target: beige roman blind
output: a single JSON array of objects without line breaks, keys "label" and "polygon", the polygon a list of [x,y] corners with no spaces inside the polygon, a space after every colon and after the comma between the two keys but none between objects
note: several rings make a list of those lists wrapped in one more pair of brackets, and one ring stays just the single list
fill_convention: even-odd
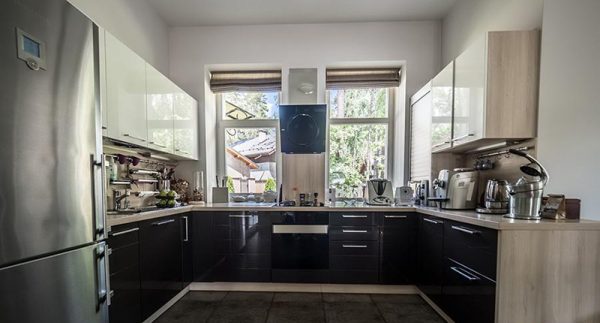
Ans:
[{"label": "beige roman blind", "polygon": [[326,85],[327,89],[360,88],[387,87],[397,87],[400,83],[400,68],[349,68],[345,69],[326,69]]},{"label": "beige roman blind", "polygon": [[250,92],[272,92],[281,91],[281,70],[265,70],[263,71],[217,71],[211,72],[210,85],[211,90],[216,93],[237,91]]}]

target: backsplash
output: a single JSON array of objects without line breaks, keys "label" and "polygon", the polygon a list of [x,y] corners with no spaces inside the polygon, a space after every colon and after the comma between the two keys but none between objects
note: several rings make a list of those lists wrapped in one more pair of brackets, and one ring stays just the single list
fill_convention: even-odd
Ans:
[{"label": "backsplash", "polygon": [[[123,196],[128,190],[130,195],[121,201],[121,208],[141,208],[155,205],[158,202],[154,196],[159,192],[164,184],[160,177],[164,168],[176,170],[177,161],[171,160],[162,160],[155,158],[148,158],[132,151],[124,151],[110,147],[104,146],[105,157],[106,205],[107,210],[115,210],[114,196],[116,191]],[[111,174],[116,172],[116,176]]]}]

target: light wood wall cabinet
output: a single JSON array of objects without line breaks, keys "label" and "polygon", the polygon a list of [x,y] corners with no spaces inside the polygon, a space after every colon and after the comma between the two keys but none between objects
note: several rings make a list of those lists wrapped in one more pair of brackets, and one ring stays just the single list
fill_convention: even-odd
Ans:
[{"label": "light wood wall cabinet", "polygon": [[146,64],[146,74],[147,118],[148,140],[148,147],[164,152],[173,153],[174,133],[174,107],[173,109],[174,94],[172,82],[149,64]]},{"label": "light wood wall cabinet", "polygon": [[431,132],[431,148],[432,152],[443,150],[451,147],[453,111],[453,97],[454,75],[454,63],[451,62],[431,80]]},{"label": "light wood wall cabinet", "polygon": [[146,62],[111,34],[105,32],[106,80],[106,100],[107,130],[107,135],[112,138],[145,147],[147,146],[146,101]]},{"label": "light wood wall cabinet", "polygon": [[454,104],[453,133],[451,141],[451,150],[459,152],[507,140],[533,139],[536,135],[537,104],[539,77],[539,51],[540,35],[539,31],[504,31],[500,32],[490,32],[483,38],[474,43],[454,60]]}]

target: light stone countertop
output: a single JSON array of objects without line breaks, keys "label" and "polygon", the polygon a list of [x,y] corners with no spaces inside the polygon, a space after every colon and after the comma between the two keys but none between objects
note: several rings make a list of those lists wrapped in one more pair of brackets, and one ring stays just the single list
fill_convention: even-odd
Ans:
[{"label": "light stone countertop", "polygon": [[253,205],[234,203],[209,203],[203,206],[185,206],[169,209],[162,209],[133,214],[121,215],[107,215],[108,226],[113,226],[164,217],[193,211],[202,212],[253,211],[272,212],[291,211],[334,212],[414,212],[421,214],[433,215],[442,218],[498,230],[600,230],[600,221],[596,221],[584,219],[576,220],[555,220],[545,219],[533,221],[506,218],[500,215],[479,214],[474,211],[442,210],[434,207],[406,206],[345,206],[303,207],[277,207],[266,204]]}]

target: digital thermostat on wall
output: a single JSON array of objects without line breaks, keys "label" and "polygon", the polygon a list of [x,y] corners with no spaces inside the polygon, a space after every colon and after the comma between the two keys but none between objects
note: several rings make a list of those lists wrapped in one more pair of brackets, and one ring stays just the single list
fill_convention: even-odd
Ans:
[{"label": "digital thermostat on wall", "polygon": [[17,27],[16,31],[17,41],[17,48],[18,58],[25,61],[29,67],[33,70],[37,70],[41,69],[46,70],[46,46],[44,42],[27,33]]}]

